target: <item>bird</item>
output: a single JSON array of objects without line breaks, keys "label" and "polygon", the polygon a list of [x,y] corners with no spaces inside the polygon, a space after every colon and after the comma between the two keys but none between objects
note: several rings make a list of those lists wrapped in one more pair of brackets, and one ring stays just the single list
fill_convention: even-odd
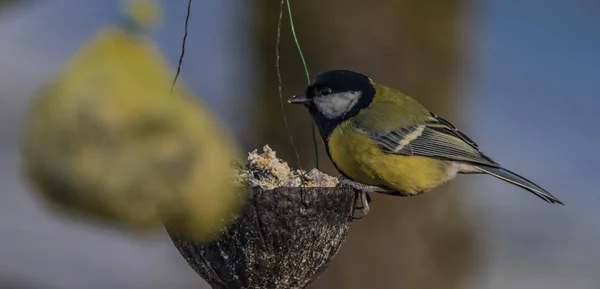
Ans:
[{"label": "bird", "polygon": [[374,82],[370,77],[358,72],[347,70],[332,70],[319,74],[303,93],[295,95],[287,101],[292,104],[304,104],[317,127],[329,157],[339,174],[339,185],[351,187],[359,191],[362,207],[355,207],[361,210],[363,217],[369,213],[369,192],[400,196],[415,196],[431,190],[453,179],[459,174],[487,174],[527,190],[548,203],[565,204],[544,189],[531,181],[503,167],[482,152],[477,144],[447,120],[431,112],[411,97],[393,88]]}]

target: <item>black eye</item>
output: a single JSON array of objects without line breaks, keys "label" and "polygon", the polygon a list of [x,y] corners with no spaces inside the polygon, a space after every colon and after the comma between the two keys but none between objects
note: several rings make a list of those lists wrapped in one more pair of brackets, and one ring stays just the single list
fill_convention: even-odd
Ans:
[{"label": "black eye", "polygon": [[332,92],[331,88],[325,87],[320,89],[320,94],[324,96],[330,95]]}]

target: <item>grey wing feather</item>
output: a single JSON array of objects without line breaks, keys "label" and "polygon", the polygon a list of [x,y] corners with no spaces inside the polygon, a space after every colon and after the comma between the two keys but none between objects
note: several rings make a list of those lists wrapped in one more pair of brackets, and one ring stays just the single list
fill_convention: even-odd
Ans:
[{"label": "grey wing feather", "polygon": [[491,159],[480,152],[478,145],[469,138],[450,123],[432,113],[430,117],[424,123],[388,132],[380,132],[370,133],[372,139],[380,145],[383,150],[391,153],[405,155],[415,155],[426,156],[485,165],[495,167],[499,167],[499,165]]},{"label": "grey wing feather", "polygon": [[430,128],[436,128],[443,131],[444,130],[450,131],[452,134],[460,138],[468,144],[475,148],[475,149],[479,149],[479,146],[467,136],[463,133],[460,131],[453,125],[448,121],[430,112],[431,116],[431,118],[435,120],[435,122],[430,122],[429,125]]},{"label": "grey wing feather", "polygon": [[[403,128],[398,130],[382,133],[371,133],[371,138],[375,141],[386,151],[395,153],[399,151],[403,151],[412,155],[413,153],[410,143],[407,141],[407,137],[412,134],[417,133],[425,127],[423,126],[411,126],[413,127]],[[406,141],[403,148],[401,145]]]}]

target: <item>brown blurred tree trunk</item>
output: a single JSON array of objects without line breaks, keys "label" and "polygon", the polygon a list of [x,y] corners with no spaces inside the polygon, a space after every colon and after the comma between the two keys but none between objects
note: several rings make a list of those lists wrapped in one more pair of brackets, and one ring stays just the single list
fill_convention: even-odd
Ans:
[{"label": "brown blurred tree trunk", "polygon": [[[436,114],[458,121],[459,116],[453,104],[461,101],[456,92],[461,76],[466,0],[381,0],[372,2],[356,0],[304,0],[293,1],[296,29],[312,75],[331,69],[351,69],[365,73],[376,81],[399,89],[415,97]],[[374,288],[447,289],[463,287],[473,264],[475,253],[473,237],[465,221],[458,186],[450,184],[418,197],[404,198],[372,194],[371,212],[365,219],[355,222],[345,243],[331,266],[312,288]],[[257,38],[259,66],[261,81],[257,139],[269,144],[292,165],[296,165],[283,124],[280,119],[275,68],[275,43],[279,1],[263,0],[257,7]],[[294,93],[302,91],[307,83],[289,31],[289,23],[284,12],[284,26],[282,32],[281,64],[285,100]],[[315,167],[310,132],[310,120],[306,110],[285,104],[287,115],[305,168]],[[326,155],[319,140],[321,168],[337,175]]]}]

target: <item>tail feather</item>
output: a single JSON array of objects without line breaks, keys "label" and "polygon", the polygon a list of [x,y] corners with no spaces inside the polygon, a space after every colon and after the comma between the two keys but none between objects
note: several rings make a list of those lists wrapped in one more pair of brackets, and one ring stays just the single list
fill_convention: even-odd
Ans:
[{"label": "tail feather", "polygon": [[520,187],[531,192],[545,201],[551,203],[557,203],[563,205],[565,204],[559,200],[551,194],[544,189],[540,187],[534,183],[519,175],[515,173],[500,167],[478,166],[473,167],[482,172],[490,175]]}]

